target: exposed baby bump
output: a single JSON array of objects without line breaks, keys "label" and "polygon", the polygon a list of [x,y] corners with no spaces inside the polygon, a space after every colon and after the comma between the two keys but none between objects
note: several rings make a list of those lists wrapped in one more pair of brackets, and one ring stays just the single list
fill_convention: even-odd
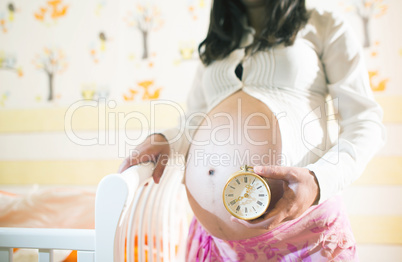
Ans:
[{"label": "exposed baby bump", "polygon": [[[197,201],[200,206],[214,212],[227,211],[221,208],[224,207],[221,199],[224,186],[229,178],[234,172],[239,171],[242,165],[256,166],[257,165],[281,165],[281,145],[280,141],[275,141],[279,135],[273,133],[270,124],[265,125],[265,120],[259,119],[260,123],[254,123],[253,128],[245,129],[243,131],[237,126],[230,128],[227,124],[226,128],[221,128],[226,124],[217,125],[220,129],[214,132],[214,125],[209,129],[200,129],[197,133],[193,143],[188,154],[186,176],[186,182],[188,189],[192,192],[194,196],[199,195],[203,197],[197,197]],[[282,194],[282,182],[275,180],[269,180],[269,184],[272,192],[272,202],[270,209]],[[256,116],[253,120],[257,120]],[[276,136],[275,140],[272,136]],[[205,142],[197,144],[201,141]]]},{"label": "exposed baby bump", "polygon": [[[258,100],[241,91],[228,98],[212,110],[204,120],[195,135],[188,153],[186,175],[186,185],[190,203],[197,218],[211,234],[221,238],[230,239],[237,239],[260,234],[260,232],[250,230],[230,221],[230,215],[225,208],[222,199],[223,188],[231,174],[239,170],[241,165],[281,165],[281,138],[277,121],[269,108]],[[269,180],[272,196],[270,210],[282,195],[283,190],[282,181]]]}]

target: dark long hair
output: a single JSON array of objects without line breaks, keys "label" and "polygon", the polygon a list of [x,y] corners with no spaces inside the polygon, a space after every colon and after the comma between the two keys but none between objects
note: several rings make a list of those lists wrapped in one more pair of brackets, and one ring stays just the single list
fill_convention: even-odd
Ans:
[{"label": "dark long hair", "polygon": [[[246,18],[246,6],[239,0],[214,0],[210,16],[210,22],[208,32],[206,37],[200,44],[198,48],[199,54],[202,61],[206,66],[214,61],[222,59],[229,55],[234,50],[239,48],[242,37],[245,30],[241,20]],[[308,19],[308,14],[305,5],[305,0],[266,0],[266,7],[267,16],[264,27],[259,36],[255,36],[255,40],[251,46],[251,50],[262,50],[282,43],[286,46],[292,45],[300,28],[302,28]]]}]

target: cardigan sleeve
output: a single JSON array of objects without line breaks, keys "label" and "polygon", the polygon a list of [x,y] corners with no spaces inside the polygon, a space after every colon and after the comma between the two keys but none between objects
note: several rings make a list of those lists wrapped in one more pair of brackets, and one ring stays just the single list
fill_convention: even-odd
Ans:
[{"label": "cardigan sleeve", "polygon": [[354,36],[352,29],[343,20],[340,16],[329,14],[326,26],[321,59],[325,69],[328,91],[334,102],[334,110],[338,113],[339,127],[339,135],[337,140],[331,148],[316,162],[305,167],[314,172],[320,188],[320,203],[333,196],[355,181],[363,172],[367,164],[377,151],[382,147],[386,140],[386,130],[382,122],[383,110],[375,100],[369,84],[368,72],[365,66],[363,51],[361,45]]},{"label": "cardigan sleeve", "polygon": [[205,67],[200,61],[197,67],[194,78],[193,83],[188,93],[186,101],[186,110],[184,116],[180,120],[180,124],[176,127],[164,130],[160,133],[165,136],[170,145],[171,150],[171,154],[178,154],[186,156],[193,137],[196,130],[207,112],[207,105],[204,93],[202,87],[202,78]]}]

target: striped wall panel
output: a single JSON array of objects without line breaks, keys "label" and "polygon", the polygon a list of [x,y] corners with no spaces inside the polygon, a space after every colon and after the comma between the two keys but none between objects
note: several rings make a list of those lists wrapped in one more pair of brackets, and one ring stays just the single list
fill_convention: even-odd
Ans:
[{"label": "striped wall panel", "polygon": [[[89,184],[94,185],[98,183],[103,176],[117,171],[119,165],[123,159],[107,159],[95,160],[91,159],[83,160],[19,160],[15,161],[11,160],[5,161],[0,161],[0,184],[31,184],[35,183],[42,184]],[[355,182],[354,185],[402,185],[401,171],[402,161],[402,156],[400,157],[377,157],[373,159],[364,172],[360,179]]]},{"label": "striped wall panel", "polygon": [[183,103],[177,103],[159,100],[151,102],[136,103],[131,106],[117,106],[114,101],[106,103],[82,100],[77,102],[66,108],[37,109],[23,110],[12,109],[0,110],[0,123],[5,123],[0,125],[0,133],[40,132],[62,132],[71,128],[75,131],[90,130],[111,130],[122,129],[131,130],[135,129],[160,128],[166,128],[175,126],[178,122],[179,117],[184,114],[184,108]]},{"label": "striped wall panel", "polygon": [[[151,127],[160,128],[166,128],[175,126],[178,122],[179,117],[184,113],[184,103],[175,103],[158,101],[157,104],[152,102],[148,103],[141,103],[130,106],[118,106],[114,103],[99,103],[95,101],[80,101],[67,108],[45,109],[15,110],[0,110],[0,123],[5,123],[0,125],[0,133],[33,132],[44,132],[65,131],[67,126],[71,127],[74,131],[91,130],[99,130],[123,128],[128,130],[145,128],[147,124]],[[376,99],[380,104],[384,110],[384,123],[402,123],[402,109],[401,96],[377,96]],[[151,123],[149,119],[153,120]]]},{"label": "striped wall panel", "polygon": [[[112,104],[97,104],[92,101],[83,103],[75,108],[38,109],[30,110],[0,110],[0,189],[15,188],[26,188],[34,184],[45,186],[60,185],[83,186],[95,186],[105,175],[116,172],[124,156],[150,132],[149,127],[158,130],[175,126],[183,111],[183,104],[167,105],[160,105],[153,111],[150,103],[138,104],[131,106],[116,106]],[[402,141],[399,137],[402,132],[402,96],[377,95],[376,99],[384,109],[384,120],[388,134],[388,142],[369,164],[360,179],[344,191],[345,202],[361,255],[361,261],[376,261],[373,249],[386,253],[383,257],[395,258],[402,255]],[[88,146],[79,145],[65,134],[69,130],[83,140],[97,139],[95,144]],[[152,114],[155,118],[155,123],[148,122]],[[70,128],[66,132],[66,122]]]}]

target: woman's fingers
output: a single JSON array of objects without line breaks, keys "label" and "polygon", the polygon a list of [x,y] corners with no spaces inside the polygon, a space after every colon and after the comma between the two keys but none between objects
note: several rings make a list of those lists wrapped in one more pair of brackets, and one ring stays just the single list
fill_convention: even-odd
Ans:
[{"label": "woman's fingers", "polygon": [[288,182],[294,182],[296,178],[295,173],[294,175],[295,167],[284,166],[274,165],[269,165],[267,166],[257,166],[253,167],[254,172],[263,177],[269,178],[272,179],[284,180]]},{"label": "woman's fingers", "polygon": [[[164,136],[155,134],[150,136],[134,150],[132,151],[130,156],[124,160],[119,167],[118,172],[121,173],[128,168],[134,165],[147,162],[151,162],[155,163],[155,167],[153,171],[153,178],[155,183],[159,183],[161,177],[163,173],[169,157],[170,151],[170,147],[168,142]],[[158,143],[152,143],[156,141]]]},{"label": "woman's fingers", "polygon": [[139,164],[139,163],[148,162],[153,161],[151,162],[156,162],[155,160],[155,156],[153,160],[151,156],[152,153],[147,148],[143,149],[140,147],[141,148],[132,151],[130,156],[123,160],[118,170],[119,173],[121,173],[131,166]]},{"label": "woman's fingers", "polygon": [[169,157],[169,155],[165,153],[161,153],[158,157],[153,173],[153,178],[155,183],[159,183],[160,180],[162,176],[168,161]]},{"label": "woman's fingers", "polygon": [[288,216],[287,209],[288,201],[287,201],[283,198],[281,198],[277,203],[274,209],[273,209],[268,213],[259,218],[258,218],[254,220],[247,220],[249,221],[239,219],[234,217],[231,218],[232,221],[243,225],[248,228],[253,229],[261,229],[270,230],[276,227],[277,226],[281,223],[288,220]]},{"label": "woman's fingers", "polygon": [[284,195],[277,203],[274,208],[267,214],[271,218],[269,224],[266,225],[266,230],[270,230],[276,227],[280,224],[291,219],[292,214],[288,211],[290,211],[289,208],[290,207],[294,205],[293,201],[289,201],[289,198],[288,198]]},{"label": "woman's fingers", "polygon": [[164,144],[166,145],[160,147],[160,150],[157,156],[157,160],[155,164],[155,168],[153,174],[153,178],[155,183],[159,183],[161,176],[162,176],[166,166],[167,165],[170,153],[170,147],[168,144]]},{"label": "woman's fingers", "polygon": [[249,228],[270,230],[276,227],[283,222],[294,219],[300,216],[309,208],[316,198],[318,190],[318,186],[314,180],[314,176],[308,169],[296,167],[272,166],[266,166],[262,167],[255,167],[254,171],[262,176],[275,179],[280,179],[284,181],[284,192],[282,196],[271,211],[263,216],[255,220],[249,221],[240,220],[232,217],[232,220],[241,224]]}]

